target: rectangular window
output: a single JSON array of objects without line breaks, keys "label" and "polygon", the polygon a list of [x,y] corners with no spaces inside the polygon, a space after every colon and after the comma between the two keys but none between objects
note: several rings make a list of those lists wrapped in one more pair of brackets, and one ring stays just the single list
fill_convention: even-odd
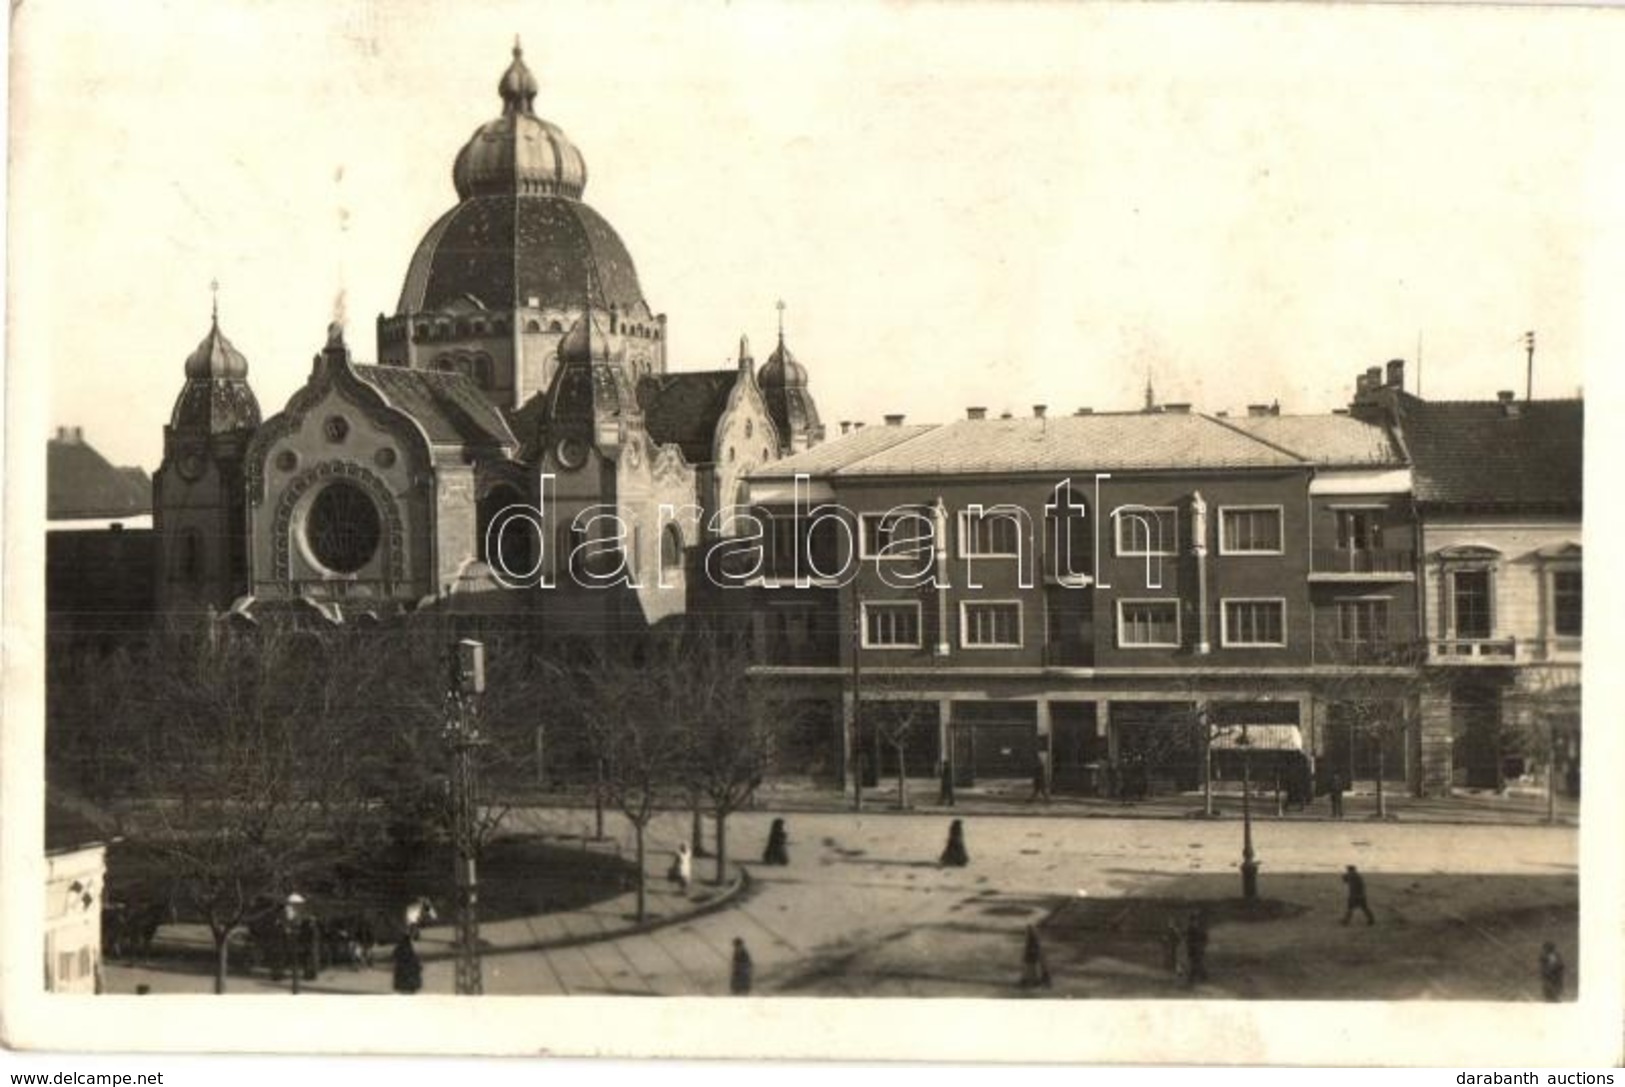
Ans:
[{"label": "rectangular window", "polygon": [[1285,645],[1285,601],[1280,599],[1223,600],[1222,605],[1222,644],[1226,646],[1263,646],[1280,647]]},{"label": "rectangular window", "polygon": [[1486,570],[1462,570],[1452,573],[1452,597],[1455,637],[1466,639],[1491,637],[1492,628],[1490,590],[1490,572]]},{"label": "rectangular window", "polygon": [[1018,648],[1022,645],[1021,606],[1016,602],[966,602],[961,605],[961,643],[968,647],[991,647]]},{"label": "rectangular window", "polygon": [[1582,616],[1583,599],[1581,570],[1557,571],[1553,573],[1553,593],[1555,633],[1562,637],[1580,637],[1582,633]]},{"label": "rectangular window", "polygon": [[934,519],[931,509],[923,506],[902,506],[880,513],[866,513],[861,515],[861,555],[865,560],[885,557],[906,558],[916,554],[917,547],[930,547],[934,529]]},{"label": "rectangular window", "polygon": [[1112,511],[1116,526],[1117,555],[1124,557],[1136,557],[1152,555],[1170,556],[1177,553],[1177,511],[1171,507],[1156,508],[1125,506]]},{"label": "rectangular window", "polygon": [[1178,602],[1174,600],[1119,600],[1118,605],[1118,643],[1120,647],[1177,647],[1180,643]]},{"label": "rectangular window", "polygon": [[961,555],[968,557],[1018,557],[1020,553],[1022,526],[1020,519],[1014,514],[1006,511],[985,510],[977,514],[967,510],[960,513]]},{"label": "rectangular window", "polygon": [[1377,550],[1382,547],[1382,510],[1344,509],[1337,511],[1337,549],[1347,551],[1364,551]]},{"label": "rectangular window", "polygon": [[1282,511],[1280,507],[1221,507],[1220,554],[1281,554],[1283,549]]},{"label": "rectangular window", "polygon": [[871,602],[863,604],[864,618],[864,647],[869,648],[918,648],[921,643],[921,610],[918,602],[881,603]]},{"label": "rectangular window", "polygon": [[1338,639],[1346,644],[1361,645],[1377,645],[1386,643],[1389,635],[1389,601],[1384,599],[1337,600]]}]

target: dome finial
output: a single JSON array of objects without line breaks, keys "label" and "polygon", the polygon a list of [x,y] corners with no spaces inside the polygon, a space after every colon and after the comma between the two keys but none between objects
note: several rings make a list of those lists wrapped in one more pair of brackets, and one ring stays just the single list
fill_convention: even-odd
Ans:
[{"label": "dome finial", "polygon": [[538,90],[537,81],[524,62],[519,36],[516,34],[512,52],[513,60],[499,81],[499,94],[503,100],[505,113],[533,114],[533,102]]},{"label": "dome finial", "polygon": [[786,303],[780,298],[776,303],[776,308],[778,312],[778,334],[779,344],[782,346],[784,342],[784,312],[786,308]]},{"label": "dome finial", "polygon": [[211,324],[218,328],[218,298],[219,282],[217,278],[211,279],[210,286],[212,298],[211,303]]}]

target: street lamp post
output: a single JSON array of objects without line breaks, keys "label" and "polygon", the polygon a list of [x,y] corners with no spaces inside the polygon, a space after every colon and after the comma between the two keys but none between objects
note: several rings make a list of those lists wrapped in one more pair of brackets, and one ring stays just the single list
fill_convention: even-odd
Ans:
[{"label": "street lamp post", "polygon": [[1243,827],[1244,835],[1241,868],[1243,897],[1248,902],[1257,899],[1257,875],[1258,867],[1253,846],[1250,796],[1251,792],[1250,760],[1251,744],[1248,726],[1244,723],[1236,745],[1243,749]]},{"label": "street lamp post", "polygon": [[1202,731],[1203,755],[1203,772],[1204,816],[1211,819],[1214,814],[1212,784],[1213,777],[1212,768],[1212,724],[1210,710],[1204,703],[1197,713],[1197,722]]},{"label": "street lamp post", "polygon": [[861,716],[861,653],[863,642],[863,620],[862,603],[854,579],[853,586],[853,625],[852,648],[852,718],[850,748],[850,764],[853,777],[853,811],[862,811],[863,770]]},{"label": "street lamp post", "polygon": [[300,978],[302,966],[300,959],[300,928],[303,918],[306,899],[296,891],[290,893],[284,901],[283,910],[284,947],[288,957],[291,995],[300,995]]},{"label": "street lamp post", "polygon": [[478,893],[475,854],[478,807],[478,781],[474,753],[484,743],[476,723],[478,701],[484,690],[484,645],[477,640],[462,639],[453,649],[451,682],[448,692],[449,711],[445,739],[451,757],[450,782],[454,852],[454,871],[458,894],[456,982],[455,990],[458,995],[477,995],[484,992],[479,954]]}]

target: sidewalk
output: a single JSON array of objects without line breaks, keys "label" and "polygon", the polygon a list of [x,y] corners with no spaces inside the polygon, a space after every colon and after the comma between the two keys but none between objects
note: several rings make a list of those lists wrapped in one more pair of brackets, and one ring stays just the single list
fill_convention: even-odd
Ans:
[{"label": "sidewalk", "polygon": [[[742,866],[733,863],[731,881],[718,888],[702,873],[684,894],[664,877],[665,854],[649,855],[645,918],[636,920],[636,890],[575,909],[481,923],[480,930],[481,956],[488,960],[529,952],[567,949],[653,931],[697,919],[729,905],[749,887],[749,878]],[[139,963],[105,962],[104,983],[109,994],[134,994],[138,985],[147,985],[152,993],[212,992],[214,944],[206,926],[199,924],[163,925],[154,943],[152,954]],[[316,979],[301,982],[301,990],[310,993],[391,993],[391,948],[381,944],[373,949],[373,967],[327,966]],[[449,908],[439,923],[423,928],[416,943],[428,979],[455,963],[455,916]],[[239,937],[233,940],[227,993],[287,992],[291,986],[288,978],[273,982],[265,969],[251,970]]]}]

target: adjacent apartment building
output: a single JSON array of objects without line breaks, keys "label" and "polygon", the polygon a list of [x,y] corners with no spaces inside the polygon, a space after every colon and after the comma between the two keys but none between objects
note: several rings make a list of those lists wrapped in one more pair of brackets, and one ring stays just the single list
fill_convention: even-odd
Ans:
[{"label": "adjacent apartment building", "polygon": [[[1415,646],[1421,634],[1411,470],[1389,424],[1344,413],[1289,417],[1262,405],[1235,419],[1166,405],[1149,411],[990,418],[979,408],[949,425],[907,425],[899,415],[752,472],[749,489],[765,556],[748,578],[759,671],[787,703],[789,769],[840,779],[939,774],[946,763],[960,783],[1048,774],[1057,790],[1101,794],[1199,787],[1210,748],[1232,756],[1242,725],[1261,773],[1355,779],[1379,772],[1398,783],[1425,780],[1421,730],[1405,727],[1414,671],[1397,664],[1392,648]],[[1396,729],[1369,731],[1338,708],[1355,694],[1393,700]],[[1220,777],[1238,771],[1233,756],[1214,762]]]}]

